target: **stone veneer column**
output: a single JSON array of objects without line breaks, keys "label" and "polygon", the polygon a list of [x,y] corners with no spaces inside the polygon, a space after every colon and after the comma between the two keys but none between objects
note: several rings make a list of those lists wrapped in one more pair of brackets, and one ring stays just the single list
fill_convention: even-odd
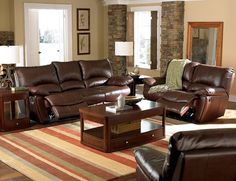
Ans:
[{"label": "stone veneer column", "polygon": [[177,58],[182,58],[183,56],[183,49],[184,29],[184,2],[176,1],[174,2],[164,2],[162,3],[162,7],[161,38],[161,62],[160,66],[161,74],[162,75],[165,73],[167,66],[168,61]]},{"label": "stone veneer column", "polygon": [[114,70],[114,74],[118,75],[122,75],[120,74],[124,73],[125,67],[125,61],[126,57],[116,57],[115,54],[115,41],[126,41],[126,24],[127,10],[127,6],[125,5],[108,5],[108,57],[112,64],[113,70]]}]

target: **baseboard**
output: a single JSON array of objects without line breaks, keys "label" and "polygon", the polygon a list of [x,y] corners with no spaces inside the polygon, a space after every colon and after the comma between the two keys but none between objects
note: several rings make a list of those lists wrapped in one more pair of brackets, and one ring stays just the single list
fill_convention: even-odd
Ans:
[{"label": "baseboard", "polygon": [[229,101],[232,102],[236,102],[236,95],[230,95],[229,97]]}]

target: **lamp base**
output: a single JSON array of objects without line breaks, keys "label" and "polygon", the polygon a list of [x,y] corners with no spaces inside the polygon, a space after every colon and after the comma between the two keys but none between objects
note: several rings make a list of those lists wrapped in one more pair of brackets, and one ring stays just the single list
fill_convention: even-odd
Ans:
[{"label": "lamp base", "polygon": [[13,86],[14,84],[13,79],[12,81],[12,76],[16,65],[14,64],[2,64],[1,63],[0,68],[1,66],[0,71],[1,69],[0,74],[0,88],[9,88]]}]

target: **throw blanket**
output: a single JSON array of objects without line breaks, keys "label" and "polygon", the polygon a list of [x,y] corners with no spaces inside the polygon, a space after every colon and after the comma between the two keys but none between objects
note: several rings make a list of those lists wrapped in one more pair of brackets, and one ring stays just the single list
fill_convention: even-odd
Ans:
[{"label": "throw blanket", "polygon": [[167,83],[159,85],[153,86],[151,87],[148,93],[163,92],[165,92],[169,90],[182,89],[182,76],[185,65],[190,61],[187,59],[173,59],[170,63],[167,69],[166,82]]}]

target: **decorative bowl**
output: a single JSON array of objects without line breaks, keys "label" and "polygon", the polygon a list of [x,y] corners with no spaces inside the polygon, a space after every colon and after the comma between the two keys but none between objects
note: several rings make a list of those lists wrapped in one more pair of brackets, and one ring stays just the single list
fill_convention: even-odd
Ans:
[{"label": "decorative bowl", "polygon": [[127,96],[126,95],[125,100],[126,105],[128,105],[132,106],[139,102],[144,98],[142,97],[138,96],[140,97],[136,96]]},{"label": "decorative bowl", "polygon": [[138,74],[136,74],[132,72],[130,72],[129,74],[132,78],[136,78],[135,79],[140,77],[140,75]]}]

